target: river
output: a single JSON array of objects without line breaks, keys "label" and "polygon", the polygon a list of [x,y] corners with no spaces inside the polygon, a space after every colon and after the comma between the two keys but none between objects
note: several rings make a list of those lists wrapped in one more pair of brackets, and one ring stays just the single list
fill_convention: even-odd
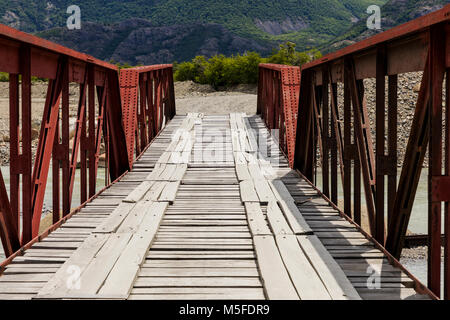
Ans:
[{"label": "river", "polygon": [[[53,205],[52,202],[52,180],[51,169],[50,167],[46,191],[44,201],[44,213],[47,209],[51,209]],[[72,199],[72,208],[76,208],[80,203],[80,178],[79,169],[77,169],[75,176],[75,181]],[[98,168],[97,181],[97,191],[103,188],[105,184],[105,168]],[[9,193],[10,176],[9,171],[9,167],[1,167],[1,171],[3,176],[8,193]],[[0,244],[0,261],[2,261],[5,257],[1,243]],[[62,176],[61,178],[60,184],[62,184]]]}]

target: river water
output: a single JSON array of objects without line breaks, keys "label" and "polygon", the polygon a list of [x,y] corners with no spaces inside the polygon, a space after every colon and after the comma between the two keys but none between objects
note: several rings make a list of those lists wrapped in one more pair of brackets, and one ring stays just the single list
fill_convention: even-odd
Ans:
[{"label": "river water", "polygon": [[[428,206],[427,194],[428,186],[427,178],[428,180],[428,169],[424,168],[422,171],[418,186],[416,195],[410,219],[408,228],[412,233],[421,234],[426,234],[428,226],[427,214]],[[343,201],[343,190],[340,181],[338,181],[338,195],[339,201]],[[319,189],[321,189],[322,177],[321,173],[317,171],[317,184]],[[365,206],[365,202],[364,189],[361,183],[361,202],[362,206]],[[386,180],[385,195],[386,200],[387,198],[387,182]],[[398,172],[398,177],[400,177],[401,171]]]},{"label": "river water", "polygon": [[[52,171],[50,167],[49,173],[45,195],[43,211],[45,215],[46,208],[51,210],[53,205],[52,202]],[[80,204],[80,176],[78,168],[76,171],[74,187],[72,199],[72,208],[77,208]],[[97,181],[97,191],[103,188],[105,184],[105,168],[98,168]],[[9,193],[9,184],[10,182],[9,167],[0,167],[8,193]],[[2,246],[0,241],[0,261],[2,261],[5,257]],[[60,184],[62,184],[62,176],[61,178]]]}]

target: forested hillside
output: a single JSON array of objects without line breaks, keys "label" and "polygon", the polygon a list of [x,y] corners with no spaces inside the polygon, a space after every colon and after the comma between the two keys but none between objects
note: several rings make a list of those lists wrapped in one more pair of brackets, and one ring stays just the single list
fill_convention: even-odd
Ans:
[{"label": "forested hillside", "polygon": [[198,55],[209,57],[219,54],[241,54],[247,51],[254,51],[266,56],[278,48],[279,44],[288,41],[295,43],[297,50],[301,51],[318,48],[324,53],[331,51],[369,36],[375,32],[366,29],[367,7],[374,4],[382,6],[382,31],[440,8],[450,0],[280,0],[276,1],[262,0],[121,0],[77,0],[76,4],[81,8],[82,30],[67,30],[66,23],[68,6],[75,3],[71,0],[0,0],[0,22],[27,32],[33,32],[40,36],[64,45],[93,55],[101,59],[118,61],[133,64],[147,64],[189,60]]}]

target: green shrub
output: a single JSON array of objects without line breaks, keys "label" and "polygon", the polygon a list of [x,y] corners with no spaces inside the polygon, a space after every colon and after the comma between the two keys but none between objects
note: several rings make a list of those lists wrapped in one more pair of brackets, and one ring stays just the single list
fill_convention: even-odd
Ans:
[{"label": "green shrub", "polygon": [[296,45],[291,42],[286,42],[285,44],[281,44],[279,50],[274,52],[268,59],[268,62],[271,63],[289,65],[300,66],[314,59],[320,58],[322,55],[318,50],[314,49],[309,51],[303,52],[297,52],[295,49]]},{"label": "green shrub", "polygon": [[174,75],[175,81],[185,81],[189,80],[194,81],[200,83],[205,83],[204,73],[206,66],[207,68],[208,63],[205,58],[206,57],[200,56],[196,56],[192,61],[188,62],[178,63],[174,63]]},{"label": "green shrub", "polygon": [[203,56],[197,56],[191,61],[179,63],[174,63],[174,77],[175,81],[185,81],[190,80],[202,84],[211,84],[214,88],[223,87],[227,87],[239,84],[255,84],[258,80],[258,65],[261,63],[271,63],[302,66],[301,65],[322,56],[318,50],[312,50],[304,52],[297,52],[295,49],[295,43],[287,42],[281,45],[278,51],[274,51],[271,56],[267,58],[262,58],[257,52],[247,52],[244,54],[233,55],[229,57],[222,55],[217,55],[207,59]]},{"label": "green shrub", "polygon": [[9,80],[9,74],[5,72],[0,72],[0,82],[8,82]]}]

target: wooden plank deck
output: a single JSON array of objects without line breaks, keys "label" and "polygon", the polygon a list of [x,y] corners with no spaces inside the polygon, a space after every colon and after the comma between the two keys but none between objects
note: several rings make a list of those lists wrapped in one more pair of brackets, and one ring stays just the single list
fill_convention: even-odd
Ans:
[{"label": "wooden plank deck", "polygon": [[[413,287],[414,283],[407,275],[389,263],[385,256],[350,223],[344,219],[303,179],[288,167],[288,163],[258,116],[248,116],[238,113],[224,116],[196,114],[175,117],[134,165],[133,170],[48,236],[14,259],[0,277],[0,299],[336,299],[428,299],[428,296],[418,294]],[[380,287],[375,289],[367,285],[379,280]],[[263,147],[257,143],[261,138],[268,143]]]}]

